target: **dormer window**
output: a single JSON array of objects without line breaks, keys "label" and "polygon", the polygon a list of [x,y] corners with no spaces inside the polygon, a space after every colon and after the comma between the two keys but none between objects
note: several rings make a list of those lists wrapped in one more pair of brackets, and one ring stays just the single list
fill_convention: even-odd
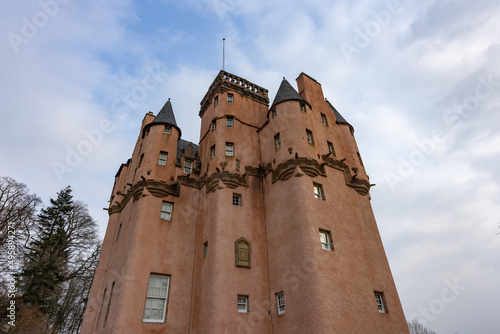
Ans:
[{"label": "dormer window", "polygon": [[184,160],[183,173],[187,174],[191,174],[193,169],[193,161],[191,160],[186,159]]},{"label": "dormer window", "polygon": [[172,130],[172,127],[169,125],[165,125],[164,129],[164,133],[171,134]]}]

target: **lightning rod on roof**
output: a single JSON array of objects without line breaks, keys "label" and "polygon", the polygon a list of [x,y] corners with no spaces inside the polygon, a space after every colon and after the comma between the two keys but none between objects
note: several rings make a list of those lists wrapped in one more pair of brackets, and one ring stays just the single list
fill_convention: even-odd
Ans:
[{"label": "lightning rod on roof", "polygon": [[223,38],[223,56],[222,69],[224,72],[225,68],[225,38]]}]

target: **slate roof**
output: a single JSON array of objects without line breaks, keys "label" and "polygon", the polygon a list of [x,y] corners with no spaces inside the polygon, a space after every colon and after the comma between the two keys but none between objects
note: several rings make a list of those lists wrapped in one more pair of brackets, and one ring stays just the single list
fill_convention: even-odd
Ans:
[{"label": "slate roof", "polygon": [[[177,144],[177,153],[175,166],[182,167],[181,163],[180,162],[182,155],[183,150],[185,151],[184,152],[188,150],[190,142],[182,139],[180,139]],[[199,153],[199,146],[193,143],[192,148],[195,153]],[[196,168],[199,169],[201,168],[201,161],[198,157],[196,164]]]},{"label": "slate roof", "polygon": [[325,101],[326,101],[333,112],[335,116],[337,125],[338,124],[344,124],[348,125],[351,129],[352,132],[354,132],[354,130],[351,124],[348,123],[345,119],[336,109],[326,98]]},{"label": "slate roof", "polygon": [[178,130],[179,134],[179,140],[181,136],[181,131],[176,122],[173,110],[172,105],[169,98],[168,100],[157,115],[153,121],[145,126],[143,132],[142,137],[144,137],[145,130],[152,126],[162,124],[166,125],[170,125]]},{"label": "slate roof", "polygon": [[284,77],[275,98],[270,109],[271,109],[276,105],[282,102],[292,100],[302,101],[306,103],[310,106],[308,102],[301,96],[298,93]]}]

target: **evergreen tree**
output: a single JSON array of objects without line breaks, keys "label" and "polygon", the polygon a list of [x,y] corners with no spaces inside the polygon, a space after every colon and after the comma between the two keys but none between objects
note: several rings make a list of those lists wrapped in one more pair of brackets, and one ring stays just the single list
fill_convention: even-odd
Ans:
[{"label": "evergreen tree", "polygon": [[41,211],[38,217],[38,232],[30,244],[23,269],[20,274],[21,278],[22,297],[24,302],[36,306],[50,319],[52,332],[64,332],[65,320],[60,314],[77,318],[80,314],[73,314],[68,305],[69,299],[73,303],[72,307],[80,312],[82,307],[73,307],[77,304],[82,305],[82,300],[75,300],[74,293],[68,287],[74,286],[71,281],[91,280],[98,258],[100,247],[97,236],[97,228],[86,207],[83,203],[73,200],[71,188],[69,186],[59,192],[56,200],[50,199],[51,205]]}]

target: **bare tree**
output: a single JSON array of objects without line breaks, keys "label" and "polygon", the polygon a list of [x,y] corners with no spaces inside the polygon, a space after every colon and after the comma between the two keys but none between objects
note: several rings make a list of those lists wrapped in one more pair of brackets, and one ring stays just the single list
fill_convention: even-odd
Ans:
[{"label": "bare tree", "polygon": [[9,177],[0,177],[0,272],[5,272],[12,271],[12,264],[18,264],[23,256],[24,247],[29,241],[35,225],[37,208],[41,204],[41,200],[35,194],[30,194],[26,185],[17,182],[13,179]]},{"label": "bare tree", "polygon": [[407,322],[410,334],[437,334],[437,333],[427,328],[416,319],[412,319],[412,320]]}]

